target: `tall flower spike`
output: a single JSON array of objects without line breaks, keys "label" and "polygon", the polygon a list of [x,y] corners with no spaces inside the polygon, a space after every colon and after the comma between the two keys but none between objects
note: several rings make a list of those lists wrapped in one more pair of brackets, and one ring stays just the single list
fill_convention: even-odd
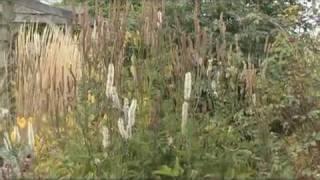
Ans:
[{"label": "tall flower spike", "polygon": [[157,25],[158,29],[162,24],[163,20],[163,14],[161,10],[158,10],[157,15]]},{"label": "tall flower spike", "polygon": [[129,137],[129,136],[126,129],[125,130],[124,122],[122,118],[119,118],[118,122],[118,126],[119,132],[122,137],[127,140]]},{"label": "tall flower spike", "polygon": [[105,148],[109,147],[110,143],[110,138],[109,129],[105,126],[103,126],[102,129],[101,128],[103,138],[102,143],[103,147]]},{"label": "tall flower spike", "polygon": [[182,115],[181,130],[183,135],[185,135],[187,132],[188,117],[189,101],[191,96],[192,84],[191,73],[189,72],[185,74],[184,91],[184,102],[182,108]]},{"label": "tall flower spike", "polygon": [[124,115],[124,119],[127,126],[129,119],[128,121],[129,117],[129,113],[128,115],[129,111],[129,100],[126,98],[124,98],[123,109]]},{"label": "tall flower spike", "polygon": [[122,108],[126,109],[129,109],[129,102],[128,98],[124,98],[124,107]]},{"label": "tall flower spike", "polygon": [[138,80],[137,75],[137,71],[135,65],[135,60],[136,62],[135,58],[136,59],[135,55],[132,55],[131,60],[131,62],[130,71],[132,75],[135,82],[137,82],[137,78]]},{"label": "tall flower spike", "polygon": [[108,67],[107,83],[106,84],[106,95],[108,98],[112,97],[112,89],[114,82],[114,66],[111,62]]},{"label": "tall flower spike", "polygon": [[114,87],[113,85],[112,90],[112,97],[113,107],[120,109],[121,109],[121,105],[118,95],[115,85]]},{"label": "tall flower spike", "polygon": [[29,146],[33,149],[34,145],[34,132],[32,124],[29,120],[28,122],[28,142]]},{"label": "tall flower spike", "polygon": [[132,135],[132,127],[134,126],[135,120],[135,113],[137,105],[137,100],[133,99],[135,100],[132,100],[132,102],[128,111],[128,117],[127,132],[129,135],[130,138]]},{"label": "tall flower spike", "polygon": [[128,126],[132,127],[134,125],[135,121],[135,115],[137,104],[137,100],[135,99],[133,99],[128,112]]},{"label": "tall flower spike", "polygon": [[189,100],[191,95],[192,85],[192,80],[191,73],[189,72],[185,74],[184,90],[184,98],[185,100]]},{"label": "tall flower spike", "polygon": [[182,109],[182,119],[181,128],[182,134],[184,134],[185,135],[187,131],[187,127],[188,115],[189,103],[185,101],[183,104]]},{"label": "tall flower spike", "polygon": [[137,106],[137,100],[133,99],[129,108],[129,101],[126,97],[124,100],[123,110],[124,114],[125,121],[121,117],[118,121],[118,127],[120,134],[123,138],[127,140],[128,139],[131,137],[132,137],[132,127],[134,126],[135,122],[135,114]]}]

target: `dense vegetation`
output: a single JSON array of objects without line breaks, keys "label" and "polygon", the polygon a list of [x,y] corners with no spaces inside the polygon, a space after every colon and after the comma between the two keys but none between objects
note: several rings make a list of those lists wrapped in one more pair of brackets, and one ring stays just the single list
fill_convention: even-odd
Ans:
[{"label": "dense vegetation", "polygon": [[[198,1],[131,1],[88,1],[89,9],[96,21],[93,27],[88,15],[80,19],[80,32],[74,38],[55,27],[45,28],[39,35],[36,28],[21,27],[16,55],[19,60],[17,73],[18,111],[17,125],[7,130],[11,135],[4,133],[5,147],[1,152],[15,168],[15,172],[26,177],[134,179],[210,179],[289,178],[316,179],[320,177],[320,170],[319,71],[319,40],[304,33],[297,33],[297,28],[301,27],[307,30],[309,25],[300,21],[302,7],[295,1],[252,1],[246,0]],[[31,167],[24,173],[25,161],[31,159]],[[36,47],[33,53],[27,53],[26,48]]]}]

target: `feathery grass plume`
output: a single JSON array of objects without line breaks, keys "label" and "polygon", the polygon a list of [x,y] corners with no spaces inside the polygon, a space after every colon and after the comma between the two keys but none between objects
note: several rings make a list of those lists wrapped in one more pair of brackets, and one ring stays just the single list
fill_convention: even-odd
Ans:
[{"label": "feathery grass plume", "polygon": [[255,91],[256,87],[256,70],[253,64],[249,62],[248,64],[244,62],[244,67],[240,75],[240,79],[245,85],[245,87],[243,87],[247,96],[252,98],[254,96],[252,96]]},{"label": "feathery grass plume", "polygon": [[110,138],[109,129],[105,126],[103,126],[101,130],[103,132],[101,132],[103,137],[102,144],[104,148],[105,148],[109,147],[110,143]]},{"label": "feathery grass plume", "polygon": [[192,79],[191,72],[189,72],[185,74],[184,91],[184,102],[182,108],[182,117],[181,128],[182,134],[184,134],[185,135],[187,131],[188,115],[189,103],[188,101],[190,100],[192,88]]},{"label": "feathery grass plume", "polygon": [[[23,25],[20,29],[17,38],[16,50],[14,55],[17,63],[17,71],[15,79],[17,88],[17,113],[28,114],[43,115],[49,113],[62,112],[74,102],[76,94],[76,87],[77,81],[81,79],[81,56],[77,42],[77,38],[74,38],[71,33],[65,33],[62,28],[51,26],[46,26],[43,30],[36,26]],[[42,31],[41,34],[37,32]]]},{"label": "feathery grass plume", "polygon": [[112,96],[112,89],[114,82],[114,66],[111,62],[108,67],[107,83],[106,86],[106,96],[109,98],[113,97]]},{"label": "feathery grass plume", "polygon": [[4,144],[7,150],[10,151],[12,149],[11,142],[9,138],[8,132],[5,132],[4,135],[4,139],[3,137]]},{"label": "feathery grass plume", "polygon": [[32,122],[28,121],[28,143],[32,150],[34,147],[34,132]]},{"label": "feathery grass plume", "polygon": [[189,100],[191,95],[192,85],[192,80],[191,73],[189,72],[185,74],[184,90],[184,98],[185,100]]}]

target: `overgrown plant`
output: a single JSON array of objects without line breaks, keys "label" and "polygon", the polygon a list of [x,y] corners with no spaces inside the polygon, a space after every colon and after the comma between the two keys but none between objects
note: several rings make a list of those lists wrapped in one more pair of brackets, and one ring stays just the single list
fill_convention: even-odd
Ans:
[{"label": "overgrown plant", "polygon": [[77,84],[81,77],[81,56],[77,44],[77,39],[70,34],[64,32],[66,31],[58,27],[50,27],[40,28],[40,25],[24,25],[19,29],[16,41],[17,48],[15,53],[16,65],[16,78],[17,112],[18,117],[28,117],[33,116],[39,124],[42,119],[55,119],[53,126],[57,129],[61,128],[59,124],[59,119],[75,106],[77,91]]},{"label": "overgrown plant", "polygon": [[[319,115],[317,102],[311,99],[320,95],[317,89],[318,75],[317,67],[319,56],[313,46],[317,43],[307,43],[308,38],[295,37],[280,27],[276,28],[276,36],[264,36],[263,50],[253,55],[243,41],[243,30],[239,35],[230,33],[229,14],[220,13],[215,16],[215,31],[203,27],[199,14],[201,10],[200,1],[195,1],[193,13],[191,20],[194,24],[188,29],[176,15],[172,19],[167,16],[168,11],[166,1],[155,3],[144,1],[139,4],[139,8],[127,1],[112,1],[108,6],[108,18],[104,17],[104,11],[97,9],[95,23],[91,24],[87,15],[80,20],[81,30],[79,37],[69,41],[78,43],[76,56],[81,60],[81,75],[77,81],[75,106],[63,116],[65,124],[60,127],[60,134],[52,133],[50,125],[42,125],[46,129],[37,133],[43,143],[42,147],[35,141],[36,162],[35,173],[41,177],[59,178],[156,179],[163,179],[264,178],[316,178],[318,173],[316,168],[319,162],[316,155],[319,151],[318,122]],[[259,19],[260,15],[248,18]],[[59,34],[58,36],[64,37],[69,35]],[[306,156],[307,152],[311,152],[311,156]],[[134,14],[134,19],[128,16]],[[311,133],[302,133],[307,130]]]}]

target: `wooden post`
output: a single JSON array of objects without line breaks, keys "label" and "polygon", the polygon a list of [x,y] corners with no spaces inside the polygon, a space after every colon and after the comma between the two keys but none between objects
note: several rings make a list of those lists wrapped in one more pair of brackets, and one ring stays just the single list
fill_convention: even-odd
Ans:
[{"label": "wooden post", "polygon": [[[9,90],[8,73],[8,67],[10,56],[9,57],[10,52],[11,30],[11,23],[14,19],[14,0],[1,0],[0,3],[0,105],[0,109],[2,113],[7,112],[9,116],[10,114],[9,115],[10,104],[8,90]],[[4,117],[0,115],[0,119]]]}]

